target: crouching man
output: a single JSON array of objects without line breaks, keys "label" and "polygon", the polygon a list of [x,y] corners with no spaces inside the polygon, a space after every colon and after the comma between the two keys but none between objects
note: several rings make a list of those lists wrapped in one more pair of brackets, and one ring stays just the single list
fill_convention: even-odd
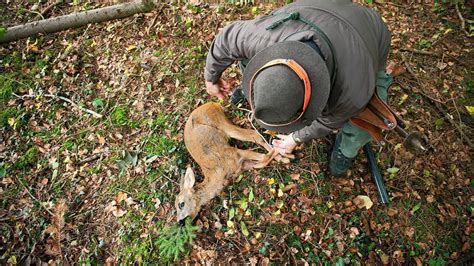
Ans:
[{"label": "crouching man", "polygon": [[370,133],[351,124],[348,120],[363,111],[374,94],[385,100],[392,77],[384,71],[390,44],[390,33],[378,13],[370,9],[347,0],[303,0],[288,5],[274,11],[270,14],[246,21],[237,21],[227,26],[218,33],[210,48],[207,58],[204,75],[206,82],[206,90],[210,95],[224,98],[231,95],[230,85],[221,78],[223,71],[235,61],[239,61],[243,72],[242,84],[233,91],[231,99],[234,103],[245,98],[250,105],[257,123],[264,128],[281,133],[271,144],[281,153],[292,153],[297,144],[323,137],[333,132],[338,132],[331,154],[330,165],[331,174],[338,176],[345,174],[352,164],[360,148],[371,140]]}]

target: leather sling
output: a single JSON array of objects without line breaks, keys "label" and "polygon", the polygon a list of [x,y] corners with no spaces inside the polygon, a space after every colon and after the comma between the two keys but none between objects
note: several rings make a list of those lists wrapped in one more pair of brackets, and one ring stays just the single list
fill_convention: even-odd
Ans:
[{"label": "leather sling", "polygon": [[358,114],[357,116],[350,118],[350,122],[355,125],[365,130],[376,140],[380,142],[384,139],[381,130],[392,130],[396,128],[398,124],[403,127],[403,121],[397,117],[395,113],[385,102],[381,100],[377,93],[374,93],[373,97],[372,97],[364,111]]}]

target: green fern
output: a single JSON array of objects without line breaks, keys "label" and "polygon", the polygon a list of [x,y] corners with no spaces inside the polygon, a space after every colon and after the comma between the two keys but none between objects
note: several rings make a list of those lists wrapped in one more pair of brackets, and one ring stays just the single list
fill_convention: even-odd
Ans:
[{"label": "green fern", "polygon": [[155,242],[159,249],[159,254],[161,258],[165,261],[177,261],[180,257],[182,255],[188,252],[187,248],[191,245],[193,241],[196,237],[196,232],[200,231],[200,227],[191,225],[191,220],[187,219],[185,225],[183,226],[176,225],[162,229],[157,240]]}]

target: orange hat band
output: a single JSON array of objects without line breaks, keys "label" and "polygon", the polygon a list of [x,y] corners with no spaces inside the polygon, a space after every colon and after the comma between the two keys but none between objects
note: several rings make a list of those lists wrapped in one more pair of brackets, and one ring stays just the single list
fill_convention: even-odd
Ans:
[{"label": "orange hat band", "polygon": [[264,65],[257,71],[255,73],[252,77],[250,81],[249,88],[249,100],[252,111],[254,111],[254,108],[252,98],[253,86],[254,80],[258,73],[267,68],[272,66],[279,65],[285,65],[292,69],[304,83],[305,91],[304,98],[303,107],[302,111],[297,118],[287,123],[279,124],[273,124],[267,123],[259,119],[260,122],[265,125],[274,127],[291,125],[301,119],[305,112],[308,106],[311,96],[311,84],[308,75],[302,66],[298,64],[295,60],[289,59],[275,59],[270,61]]}]

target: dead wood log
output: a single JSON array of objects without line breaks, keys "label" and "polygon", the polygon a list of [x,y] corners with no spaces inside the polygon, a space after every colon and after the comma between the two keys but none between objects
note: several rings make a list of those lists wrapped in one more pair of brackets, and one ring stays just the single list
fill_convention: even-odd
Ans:
[{"label": "dead wood log", "polygon": [[33,22],[8,28],[5,34],[0,37],[0,43],[6,43],[36,35],[42,33],[53,33],[72,28],[80,27],[91,23],[95,23],[124,18],[139,13],[149,12],[157,6],[157,0],[135,0],[135,1],[86,11],[73,13],[66,15]]}]

